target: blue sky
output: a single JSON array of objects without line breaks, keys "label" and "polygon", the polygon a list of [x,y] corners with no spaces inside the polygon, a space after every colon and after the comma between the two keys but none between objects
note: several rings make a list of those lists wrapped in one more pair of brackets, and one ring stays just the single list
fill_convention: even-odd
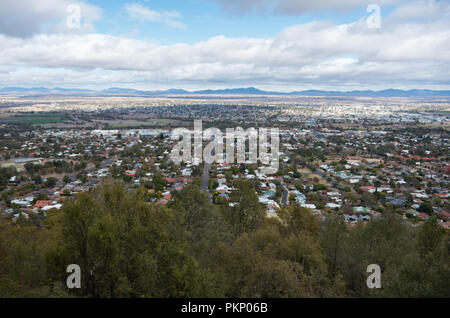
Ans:
[{"label": "blue sky", "polygon": [[[262,89],[285,91],[309,89],[347,90],[362,89],[413,88],[450,89],[450,1],[442,0],[221,0],[140,0],[118,1],[94,0],[1,0],[0,5],[0,87],[15,86],[75,87],[101,89],[111,87],[122,87],[151,90],[172,88],[197,89],[253,86]],[[377,17],[374,11],[367,12],[368,5],[374,2],[380,11],[380,23],[375,23]],[[81,21],[74,27],[74,6],[79,9]]]},{"label": "blue sky", "polygon": [[[101,33],[147,39],[163,44],[173,44],[181,42],[192,44],[219,35],[224,35],[228,37],[272,37],[277,35],[281,30],[287,26],[304,23],[316,20],[330,20],[336,23],[348,23],[369,15],[364,4],[350,11],[336,12],[326,10],[290,16],[278,14],[266,14],[255,11],[243,14],[225,11],[217,1],[205,0],[177,0],[119,1],[93,0],[91,3],[102,8],[103,12],[103,19],[95,22],[95,30]],[[184,29],[171,27],[162,23],[137,21],[131,18],[126,11],[126,4],[137,3],[149,9],[160,12],[167,11],[178,11],[181,15],[179,21],[187,25]],[[392,6],[386,6],[381,13],[385,15],[391,10]]]}]

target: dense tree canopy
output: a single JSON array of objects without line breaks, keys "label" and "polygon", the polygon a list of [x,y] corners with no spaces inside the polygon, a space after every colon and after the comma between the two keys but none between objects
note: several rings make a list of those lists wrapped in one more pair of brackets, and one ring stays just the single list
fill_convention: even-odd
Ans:
[{"label": "dense tree canopy", "polygon": [[[349,227],[339,215],[324,221],[319,220],[307,209],[294,205],[281,209],[277,216],[267,218],[249,181],[237,182],[228,202],[218,205],[210,203],[208,196],[200,191],[198,186],[192,184],[173,194],[173,200],[167,205],[148,202],[146,188],[128,190],[123,183],[110,181],[66,202],[61,211],[49,211],[43,226],[37,226],[30,220],[19,218],[15,224],[6,219],[0,219],[0,297],[80,297],[441,297],[450,297],[449,236],[432,218],[417,228],[412,227],[396,216],[386,212],[381,218]],[[368,264],[379,264],[382,271],[382,289],[368,289],[366,285]],[[65,282],[68,275],[65,270],[69,264],[78,264],[81,269],[81,289],[67,289]]]}]

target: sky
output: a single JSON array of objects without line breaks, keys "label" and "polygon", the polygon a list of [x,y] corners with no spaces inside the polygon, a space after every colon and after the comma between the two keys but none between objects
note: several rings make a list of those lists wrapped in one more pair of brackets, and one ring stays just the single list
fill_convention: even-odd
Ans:
[{"label": "sky", "polygon": [[404,89],[450,89],[450,0],[444,0],[225,0],[138,0],[120,1],[92,0],[0,0],[0,87],[50,87],[101,89],[117,87],[151,90],[178,88],[190,90],[247,87],[286,92],[313,89],[346,91],[364,89],[378,90],[391,88]]}]

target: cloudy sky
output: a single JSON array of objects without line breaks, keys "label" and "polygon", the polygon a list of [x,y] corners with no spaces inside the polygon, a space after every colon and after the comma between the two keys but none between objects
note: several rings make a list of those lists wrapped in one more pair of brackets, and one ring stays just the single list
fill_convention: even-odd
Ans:
[{"label": "cloudy sky", "polygon": [[[97,89],[119,87],[149,90],[172,88],[190,89],[246,87],[284,91],[311,89],[347,90],[359,89],[412,88],[450,89],[450,0],[314,0],[149,0],[143,1],[69,0],[0,0],[0,86],[88,88]],[[378,8],[381,17],[377,21]]]}]

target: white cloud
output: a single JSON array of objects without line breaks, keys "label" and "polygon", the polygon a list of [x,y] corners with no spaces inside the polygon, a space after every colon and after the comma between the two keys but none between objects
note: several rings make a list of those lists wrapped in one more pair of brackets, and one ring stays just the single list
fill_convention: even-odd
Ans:
[{"label": "white cloud", "polygon": [[334,0],[217,0],[226,11],[234,13],[241,14],[248,12],[270,13],[274,13],[286,15],[297,15],[311,12],[326,11],[345,11],[363,7],[373,3],[380,5],[388,5],[396,3],[406,2],[406,0]]},{"label": "white cloud", "polygon": [[397,8],[394,11],[390,16],[390,19],[397,20],[398,23],[400,19],[404,22],[409,23],[413,21],[428,21],[431,19],[442,19],[446,17],[450,19],[450,6],[446,3],[444,1],[438,2],[434,0],[421,0],[419,1],[411,2]]},{"label": "white cloud", "polygon": [[[0,0],[0,33],[14,37],[29,37],[42,32],[54,32],[58,33],[65,32],[79,32],[93,31],[93,22],[101,17],[101,9],[95,6],[87,4],[81,1],[73,0],[19,0]],[[81,23],[79,28],[75,29],[70,29],[66,24],[69,14],[67,11],[69,5],[78,5],[81,12]]]},{"label": "white cloud", "polygon": [[[421,1],[413,3],[417,8],[413,12],[430,12],[430,18],[406,21],[397,17],[408,8],[400,7],[384,20],[381,29],[368,29],[364,19],[347,24],[338,25],[328,21],[306,23],[285,28],[276,37],[260,38],[233,38],[218,36],[193,44],[158,45],[149,41],[99,34],[42,34],[26,39],[14,38],[0,35],[0,70],[8,65],[8,73],[0,73],[0,81],[5,86],[40,82],[43,86],[55,85],[110,86],[122,85],[148,89],[163,86],[200,87],[211,85],[233,87],[247,85],[277,89],[326,88],[385,88],[390,86],[417,88],[450,87],[450,21],[448,15],[450,3]],[[439,11],[431,10],[428,6],[439,5]]]},{"label": "white cloud", "polygon": [[141,21],[148,22],[154,22],[163,23],[169,27],[180,28],[186,28],[186,25],[179,21],[181,17],[180,13],[176,11],[166,11],[160,12],[152,10],[141,5],[136,3],[125,4],[125,8],[130,18]]}]

